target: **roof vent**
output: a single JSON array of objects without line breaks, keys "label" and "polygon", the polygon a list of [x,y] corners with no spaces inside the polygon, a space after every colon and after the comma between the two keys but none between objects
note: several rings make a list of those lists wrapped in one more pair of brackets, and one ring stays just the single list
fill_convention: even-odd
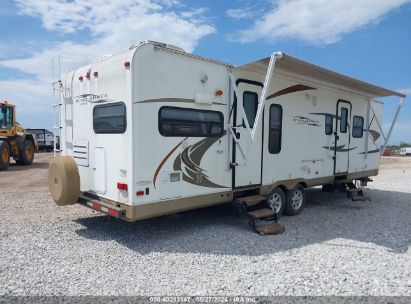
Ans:
[{"label": "roof vent", "polygon": [[147,40],[140,42],[137,46],[135,45],[130,46],[129,50],[136,47],[140,45],[147,44],[152,44],[159,47],[166,48],[181,52],[186,52],[185,50],[177,46],[170,44],[159,42],[150,40]]}]

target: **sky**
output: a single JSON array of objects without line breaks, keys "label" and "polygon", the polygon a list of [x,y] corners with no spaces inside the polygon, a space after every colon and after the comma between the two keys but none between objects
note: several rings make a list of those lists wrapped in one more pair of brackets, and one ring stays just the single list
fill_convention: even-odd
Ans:
[{"label": "sky", "polygon": [[[49,0],[0,0],[0,100],[6,100],[18,106],[18,121],[26,127],[35,128],[51,128],[53,95],[51,82],[57,79],[57,71],[52,69],[52,59],[63,52],[71,55],[63,61],[62,70],[76,68],[104,55],[117,53],[143,40],[153,40],[174,44],[192,53],[238,65],[269,56],[274,51],[281,51],[326,68],[375,84],[411,95],[411,0],[225,0]],[[389,143],[411,142],[411,97],[405,103]],[[383,121],[384,129],[388,128],[398,104],[398,98],[388,98],[384,100]]]}]

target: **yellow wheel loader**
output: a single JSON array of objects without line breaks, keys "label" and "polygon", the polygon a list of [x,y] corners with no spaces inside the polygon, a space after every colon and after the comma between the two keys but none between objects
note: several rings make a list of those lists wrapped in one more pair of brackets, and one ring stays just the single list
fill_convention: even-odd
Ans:
[{"label": "yellow wheel loader", "polygon": [[11,156],[15,160],[18,165],[28,165],[32,164],[34,158],[34,154],[37,149],[36,143],[32,135],[26,132],[24,128],[16,122],[16,115],[15,106],[5,102],[0,102],[0,170],[6,170],[9,166]]}]

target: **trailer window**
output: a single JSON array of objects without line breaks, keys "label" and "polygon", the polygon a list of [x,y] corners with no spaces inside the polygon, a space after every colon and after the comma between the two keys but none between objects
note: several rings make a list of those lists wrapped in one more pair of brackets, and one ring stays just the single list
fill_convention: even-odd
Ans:
[{"label": "trailer window", "polygon": [[334,116],[326,114],[328,115],[325,116],[325,134],[327,135],[331,135],[333,131],[333,117]]},{"label": "trailer window", "polygon": [[352,135],[355,138],[361,138],[363,137],[364,119],[362,116],[354,116],[353,120]]},{"label": "trailer window", "polygon": [[95,133],[102,134],[109,134],[124,133],[126,129],[126,109],[125,104],[121,102],[122,103],[108,104],[95,106],[93,110],[93,126]]},{"label": "trailer window", "polygon": [[348,114],[348,109],[343,107],[342,109],[341,107],[341,115],[340,120],[341,118],[340,125],[340,131],[341,133],[345,133],[347,132]]},{"label": "trailer window", "polygon": [[161,135],[171,137],[187,136],[188,137],[217,137],[222,135],[224,130],[224,117],[222,113],[217,111],[202,110],[174,107],[162,107],[159,112],[159,131]]},{"label": "trailer window", "polygon": [[269,129],[269,141],[268,145],[269,151],[272,154],[278,154],[281,150],[282,125],[282,114],[283,114],[281,105],[274,104],[270,106]]},{"label": "trailer window", "polygon": [[[254,92],[246,91],[243,94],[243,107],[246,114],[247,119],[251,128],[253,128],[256,115],[258,106],[258,94]],[[245,127],[245,123],[243,120],[243,124]]]}]

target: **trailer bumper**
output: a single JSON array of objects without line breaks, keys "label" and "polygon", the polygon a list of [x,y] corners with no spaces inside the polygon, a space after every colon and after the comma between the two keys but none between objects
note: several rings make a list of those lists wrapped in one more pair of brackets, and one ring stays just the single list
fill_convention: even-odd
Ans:
[{"label": "trailer bumper", "polygon": [[102,213],[113,217],[119,219],[124,219],[126,214],[126,210],[122,208],[113,206],[96,199],[89,198],[83,195],[79,197],[78,203],[96,211],[98,211]]}]

